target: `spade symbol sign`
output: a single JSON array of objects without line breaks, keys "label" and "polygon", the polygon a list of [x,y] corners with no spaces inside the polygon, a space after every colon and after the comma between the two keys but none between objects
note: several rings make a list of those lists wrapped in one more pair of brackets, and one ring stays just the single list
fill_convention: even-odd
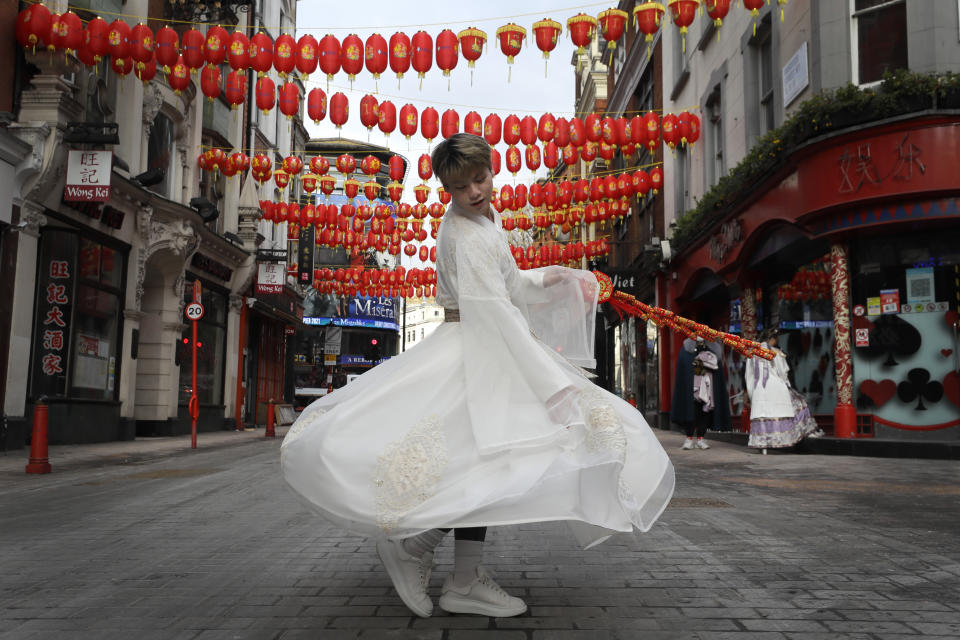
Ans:
[{"label": "spade symbol sign", "polygon": [[930,374],[928,370],[920,368],[916,368],[909,371],[907,375],[907,380],[900,382],[897,388],[898,396],[905,404],[917,400],[918,404],[914,410],[926,410],[922,399],[937,403],[943,396],[944,391],[942,383],[936,381],[930,382]]},{"label": "spade symbol sign", "polygon": [[922,339],[920,333],[914,326],[895,315],[885,315],[876,321],[874,327],[870,332],[870,346],[863,349],[863,353],[866,357],[875,358],[886,356],[883,366],[888,367],[898,365],[893,355],[908,356],[917,352],[920,348]]}]

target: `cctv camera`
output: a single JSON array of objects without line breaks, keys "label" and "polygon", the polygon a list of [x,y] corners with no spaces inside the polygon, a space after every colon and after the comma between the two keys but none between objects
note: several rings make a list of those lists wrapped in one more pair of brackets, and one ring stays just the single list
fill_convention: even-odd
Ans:
[{"label": "cctv camera", "polygon": [[247,299],[246,297],[246,303],[248,307],[252,309],[257,301],[257,299],[252,297],[248,297]]},{"label": "cctv camera", "polygon": [[672,250],[670,244],[668,240],[662,240],[660,244],[661,250],[663,257],[663,261],[669,262],[672,256]]}]

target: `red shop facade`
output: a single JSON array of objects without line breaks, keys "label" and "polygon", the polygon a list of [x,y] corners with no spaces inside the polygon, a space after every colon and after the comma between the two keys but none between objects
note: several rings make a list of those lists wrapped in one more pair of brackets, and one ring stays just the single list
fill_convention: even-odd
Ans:
[{"label": "red shop facade", "polygon": [[[956,159],[960,144],[960,120],[954,115],[930,114],[883,122],[818,138],[797,149],[778,170],[739,203],[721,215],[691,243],[680,251],[658,282],[658,299],[673,311],[755,339],[764,327],[779,327],[779,344],[787,354],[793,386],[803,393],[817,419],[830,436],[915,440],[960,440],[960,344],[958,340],[958,306],[960,302],[960,187]],[[735,429],[748,430],[742,391],[743,359],[727,351],[724,364]],[[681,337],[662,334],[664,349],[660,364],[662,411],[669,413]]]}]

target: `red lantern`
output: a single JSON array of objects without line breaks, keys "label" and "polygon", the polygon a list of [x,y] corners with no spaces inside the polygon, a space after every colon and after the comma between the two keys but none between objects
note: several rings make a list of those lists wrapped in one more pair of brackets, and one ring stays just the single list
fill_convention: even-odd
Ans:
[{"label": "red lantern", "polygon": [[471,111],[464,117],[464,132],[479,136],[483,136],[483,123],[479,114],[475,111]]},{"label": "red lantern", "polygon": [[265,115],[274,108],[276,101],[276,88],[272,79],[266,76],[258,77],[255,89],[257,106]]},{"label": "red lantern", "polygon": [[[227,60],[231,68],[236,71],[243,71],[250,67],[250,42],[247,36],[241,31],[235,31],[229,38],[227,45]],[[160,34],[163,30],[162,28],[157,34],[158,52],[158,59],[159,61]]]},{"label": "red lantern", "polygon": [[660,166],[654,168],[649,172],[651,189],[655,196],[663,186],[663,172]]},{"label": "red lantern", "polygon": [[587,141],[585,124],[582,119],[578,117],[574,117],[569,122],[568,132],[570,143],[577,147],[583,146]]},{"label": "red lantern", "polygon": [[645,144],[651,153],[655,152],[656,148],[660,143],[660,121],[658,116],[654,111],[649,111],[643,118],[643,129],[645,133]]},{"label": "red lantern", "polygon": [[616,41],[623,35],[629,15],[627,12],[619,9],[612,8],[601,12],[598,16],[598,21],[601,36],[607,41],[607,48],[612,49],[616,48]]},{"label": "red lantern", "polygon": [[225,94],[227,102],[231,105],[231,109],[236,109],[239,105],[244,103],[247,91],[247,77],[245,73],[234,70],[228,74],[226,79]]},{"label": "red lantern", "polygon": [[646,195],[649,191],[651,186],[650,177],[645,170],[637,170],[632,175],[633,189],[635,193],[642,197]]},{"label": "red lantern", "polygon": [[588,163],[593,161],[596,157],[599,149],[599,145],[597,142],[587,141],[580,149],[581,158]]},{"label": "red lantern", "polygon": [[[70,10],[61,15],[57,23],[56,48],[64,50],[68,54],[78,51],[84,45],[85,35],[83,24],[79,17]],[[143,24],[144,33],[140,34],[139,44],[141,49],[142,59],[134,58],[135,62],[139,63],[141,67],[153,57],[153,32]]]},{"label": "red lantern", "polygon": [[526,147],[525,156],[526,165],[529,170],[534,172],[540,167],[541,161],[541,155],[539,147],[535,145],[530,145]]},{"label": "red lantern", "polygon": [[373,176],[379,172],[382,164],[379,158],[373,155],[366,155],[361,162],[361,171],[369,176]]},{"label": "red lantern", "polygon": [[398,125],[401,133],[409,140],[411,136],[416,133],[418,124],[418,114],[417,110],[413,105],[408,103],[401,108],[399,121]]},{"label": "red lantern", "polygon": [[655,35],[660,27],[665,8],[663,4],[659,2],[642,2],[633,8],[636,23],[639,31],[645,35],[645,39],[647,43],[648,58],[651,52],[651,44]]},{"label": "red lantern", "polygon": [[[497,29],[496,36],[499,41],[501,50],[507,57],[508,66],[511,71],[514,58],[521,50],[523,42],[526,36],[526,30],[512,22]],[[508,83],[510,80],[511,72],[508,70]]]},{"label": "red lantern", "polygon": [[389,62],[391,70],[395,73],[399,81],[409,69],[411,61],[411,42],[408,36],[402,32],[396,32],[391,37],[389,43]]},{"label": "red lantern", "polygon": [[456,35],[451,29],[445,29],[436,37],[436,57],[437,65],[442,71],[442,76],[450,77],[450,71],[455,68],[458,60],[458,55],[459,43]]},{"label": "red lantern", "polygon": [[318,41],[311,35],[307,34],[300,37],[296,45],[295,65],[305,82],[311,73],[316,71],[318,64]]},{"label": "red lantern", "polygon": [[421,134],[429,143],[436,137],[439,132],[439,117],[437,111],[432,107],[428,107],[421,112]]},{"label": "red lantern", "polygon": [[362,125],[366,127],[369,131],[379,123],[379,105],[375,97],[371,94],[367,94],[360,100],[360,118]]},{"label": "red lantern", "polygon": [[518,209],[522,209],[527,203],[527,199],[528,191],[526,185],[521,184],[514,187],[514,206]]},{"label": "red lantern", "polygon": [[586,54],[586,47],[589,46],[597,27],[597,23],[596,18],[583,13],[579,13],[567,20],[567,29],[573,43],[577,48],[576,54],[579,56]]},{"label": "red lantern", "polygon": [[723,18],[727,17],[730,7],[730,0],[704,0],[704,6],[708,15],[713,21],[716,28],[722,27]]},{"label": "red lantern", "polygon": [[[203,51],[205,40],[204,36],[196,29],[191,28],[184,32],[181,39],[183,60],[192,73],[203,66],[205,62]],[[113,25],[111,25],[111,30],[113,29]]]},{"label": "red lantern", "polygon": [[[109,55],[114,58],[127,58],[130,54],[130,28],[126,22],[118,19],[110,24],[107,34]],[[190,68],[198,68],[202,63],[202,57],[196,66]],[[202,37],[197,31],[196,34],[202,43]],[[49,39],[48,34],[43,37]]]},{"label": "red lantern", "polygon": [[499,143],[501,139],[502,129],[502,123],[500,118],[497,114],[491,113],[484,119],[483,135],[488,144],[495,145]]},{"label": "red lantern", "polygon": [[[402,196],[403,186],[400,182],[395,181],[388,184],[387,187],[388,194],[390,198],[394,203],[398,203]],[[399,210],[398,211],[398,215],[400,215]]]},{"label": "red lantern", "polygon": [[[425,184],[418,184],[414,188],[415,197],[419,205],[424,205],[428,199],[431,188]],[[414,216],[418,219],[425,217],[427,211],[425,207],[419,206],[414,208]]]},{"label": "red lantern", "polygon": [[[562,25],[558,22],[548,18],[543,19],[534,23],[532,29],[535,35],[536,46],[541,50],[544,60],[548,60],[551,51],[553,51],[557,44],[559,35],[562,29]],[[546,75],[546,62],[545,64],[545,77]]]},{"label": "red lantern", "polygon": [[349,177],[356,169],[356,160],[352,155],[345,153],[339,155],[336,160],[336,167],[339,172]]},{"label": "red lantern", "polygon": [[283,170],[292,176],[297,175],[300,173],[303,167],[303,161],[297,156],[288,156],[283,159],[282,166]]},{"label": "red lantern", "polygon": [[341,42],[340,63],[342,70],[348,74],[348,79],[352,82],[356,76],[363,68],[364,63],[363,56],[364,45],[361,39],[355,34],[350,34]]},{"label": "red lantern", "polygon": [[387,136],[395,130],[397,123],[397,113],[394,105],[391,101],[387,100],[380,103],[378,113],[378,125],[380,130]]},{"label": "red lantern", "polygon": [[288,34],[281,34],[274,42],[273,66],[279,74],[281,78],[285,78],[295,68],[296,62],[296,43],[292,36]]},{"label": "red lantern", "polygon": [[605,142],[600,142],[599,147],[598,154],[609,166],[612,161],[616,148],[616,147]]},{"label": "red lantern", "polygon": [[572,166],[578,161],[579,157],[578,149],[571,144],[565,145],[562,150],[563,158],[564,163],[568,166]]},{"label": "red lantern", "polygon": [[135,64],[135,75],[145,84],[149,83],[155,76],[157,68],[155,56],[151,56],[147,63],[137,66]]},{"label": "red lantern", "polygon": [[529,146],[535,143],[537,140],[538,131],[537,122],[533,117],[528,115],[523,118],[520,122],[520,139],[523,144]]},{"label": "red lantern", "polygon": [[701,132],[701,122],[698,116],[692,113],[688,113],[689,121],[689,128],[686,142],[691,145],[695,143],[699,140]]},{"label": "red lantern", "polygon": [[371,202],[379,197],[380,187],[379,183],[374,180],[366,181],[363,186],[364,190],[364,194],[367,199]]},{"label": "red lantern", "polygon": [[405,172],[405,163],[403,158],[398,155],[392,155],[389,161],[389,175],[391,180],[399,182],[403,179]]},{"label": "red lantern", "polygon": [[387,42],[380,34],[374,33],[367,38],[365,48],[365,65],[368,71],[372,74],[374,79],[379,79],[380,75],[386,70],[388,60],[387,51]]},{"label": "red lantern", "polygon": [[52,17],[50,11],[44,5],[37,3],[31,5],[20,11],[17,18],[15,30],[18,43],[24,48],[34,49],[48,37],[52,24]]},{"label": "red lantern", "polygon": [[250,159],[244,152],[236,152],[230,155],[230,159],[237,168],[238,172],[245,173],[250,167]]},{"label": "red lantern", "polygon": [[668,5],[670,9],[673,21],[676,26],[680,27],[680,32],[682,39],[682,52],[685,52],[685,47],[686,35],[688,28],[692,23],[696,15],[696,11],[699,6],[699,0],[669,0]]},{"label": "red lantern", "polygon": [[[86,25],[85,34],[86,49],[91,56],[94,64],[98,64],[103,56],[108,55],[109,49],[108,33],[109,27],[103,18],[95,17]],[[177,47],[178,38],[176,32],[173,32],[174,38],[174,51],[172,59],[164,64],[164,72],[169,73],[167,66],[175,64],[178,56]],[[29,11],[36,7],[46,10],[42,5],[34,4],[23,11]],[[158,37],[157,46],[157,54],[160,54],[160,42]],[[18,17],[18,30],[20,24]]]},{"label": "red lantern", "polygon": [[680,136],[678,119],[676,115],[672,114],[666,114],[662,119],[662,133],[663,141],[673,150],[676,145],[680,143]]},{"label": "red lantern", "polygon": [[429,71],[432,65],[433,47],[433,40],[431,36],[422,30],[415,33],[411,41],[412,47],[412,66],[416,70],[421,81],[425,76],[426,72]]},{"label": "red lantern", "polygon": [[495,148],[491,147],[490,159],[491,161],[491,170],[494,176],[500,173],[501,167],[501,155]]},{"label": "red lantern", "polygon": [[429,154],[422,154],[418,161],[418,173],[422,181],[428,180],[433,176],[431,158]]},{"label": "red lantern", "polygon": [[318,65],[322,72],[326,74],[328,83],[333,79],[334,75],[340,71],[340,42],[336,37],[330,34],[326,34],[318,44]]},{"label": "red lantern", "polygon": [[600,116],[596,113],[590,113],[586,118],[584,122],[586,139],[590,142],[599,142],[602,138],[602,128]]},{"label": "red lantern", "polygon": [[442,186],[438,188],[438,198],[442,204],[447,205],[451,202],[452,198],[451,194],[445,189]]},{"label": "red lantern", "polygon": [[337,92],[330,98],[330,121],[339,129],[347,122],[349,114],[349,105],[348,100],[342,92]]},{"label": "red lantern", "polygon": [[521,168],[521,155],[517,147],[513,145],[510,145],[507,150],[506,155],[506,167],[515,177]]},{"label": "red lantern", "polygon": [[[332,193],[336,185],[336,180],[333,176],[327,175],[321,175],[319,181],[319,188],[324,195],[329,197]],[[330,205],[332,208],[334,205]]]},{"label": "red lantern", "polygon": [[111,58],[111,69],[120,76],[124,77],[132,71],[133,67],[133,63],[132,58],[129,57],[125,58]]},{"label": "red lantern", "polygon": [[441,131],[442,135],[445,139],[459,132],[459,115],[454,109],[448,109],[443,113],[441,121]]},{"label": "red lantern", "polygon": [[300,97],[298,88],[296,84],[292,82],[285,82],[281,88],[278,102],[279,110],[286,116],[288,120],[298,113],[300,108]]},{"label": "red lantern", "polygon": [[310,159],[310,171],[318,176],[325,176],[329,170],[330,166],[329,161],[324,156],[315,156]]},{"label": "red lantern", "polygon": [[600,122],[601,140],[608,144],[616,144],[616,137],[615,122],[614,118],[608,116],[603,118]]},{"label": "red lantern", "polygon": [[279,170],[274,171],[273,176],[276,186],[281,190],[287,187],[290,179],[290,175],[281,169],[277,169]]},{"label": "red lantern", "polygon": [[358,180],[352,178],[348,178],[348,179],[344,181],[344,193],[351,201],[359,194],[360,184]]},{"label": "red lantern", "polygon": [[310,90],[307,97],[307,109],[308,117],[317,125],[326,116],[327,108],[327,97],[321,88],[315,88]]},{"label": "red lantern", "polygon": [[220,65],[225,61],[228,51],[227,47],[230,37],[228,32],[222,27],[218,25],[210,26],[204,39],[203,50],[203,54],[207,64]]},{"label": "red lantern", "polygon": [[272,68],[273,60],[273,52],[274,48],[273,43],[269,36],[263,32],[259,32],[250,38],[249,57],[249,66],[257,72],[258,77],[262,77],[266,73]]},{"label": "red lantern", "polygon": [[468,66],[471,70],[471,84],[472,82],[472,70],[475,66],[475,62],[481,55],[485,44],[487,40],[487,34],[483,31],[473,27],[460,31],[458,35],[463,56],[468,62]]},{"label": "red lantern", "polygon": [[580,179],[573,185],[573,198],[576,203],[582,203],[587,201],[589,196],[589,182],[584,179]]},{"label": "red lantern", "polygon": [[557,167],[559,162],[559,149],[555,142],[551,140],[544,146],[543,153],[543,160],[544,166],[551,170]]},{"label": "red lantern", "polygon": [[183,61],[182,56],[179,56],[168,75],[168,83],[171,88],[178,95],[190,85],[190,80],[189,69]]},{"label": "red lantern", "polygon": [[509,114],[504,121],[503,136],[503,141],[509,145],[514,145],[520,141],[520,120],[515,114]]}]

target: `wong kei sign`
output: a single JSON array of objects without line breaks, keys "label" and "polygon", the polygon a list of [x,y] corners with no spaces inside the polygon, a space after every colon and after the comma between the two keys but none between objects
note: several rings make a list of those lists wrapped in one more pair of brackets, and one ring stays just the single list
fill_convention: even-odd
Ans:
[{"label": "wong kei sign", "polygon": [[112,151],[92,150],[70,150],[68,154],[67,171],[63,200],[70,202],[105,202],[109,200],[111,191]]}]

